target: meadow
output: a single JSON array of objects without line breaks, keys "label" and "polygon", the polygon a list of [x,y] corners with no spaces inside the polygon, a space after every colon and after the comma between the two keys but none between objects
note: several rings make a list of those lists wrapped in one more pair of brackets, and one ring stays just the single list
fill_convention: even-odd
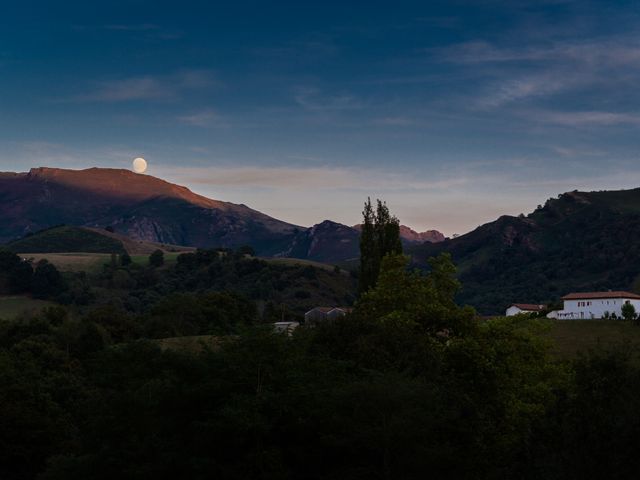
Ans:
[{"label": "meadow", "polygon": [[31,312],[31,313],[40,311],[44,307],[53,305],[53,303],[48,301],[35,299],[24,296],[0,296],[0,319],[10,319],[16,317],[16,316],[26,312]]},{"label": "meadow", "polygon": [[[19,253],[20,256],[27,259],[32,259],[34,264],[43,259],[45,259],[54,265],[62,272],[78,272],[83,271],[91,273],[96,273],[101,269],[103,265],[111,263],[111,254],[99,253],[71,252],[73,253]],[[131,256],[132,262],[138,265],[144,266],[148,265],[148,255],[138,254]],[[164,260],[166,264],[174,264],[179,254],[185,252],[164,252]]]},{"label": "meadow", "polygon": [[590,350],[610,349],[626,345],[635,349],[640,348],[640,326],[630,322],[621,320],[552,320],[550,329],[546,334],[552,341],[552,352],[562,358],[573,359],[580,353],[586,353]]}]

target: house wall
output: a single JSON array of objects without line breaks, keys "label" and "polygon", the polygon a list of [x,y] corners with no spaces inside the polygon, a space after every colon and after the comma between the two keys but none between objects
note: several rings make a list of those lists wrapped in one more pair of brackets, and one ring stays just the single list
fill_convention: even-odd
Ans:
[{"label": "house wall", "polygon": [[523,312],[522,310],[515,306],[510,306],[506,311],[506,316],[511,316],[516,315]]},{"label": "house wall", "polygon": [[326,320],[326,313],[325,313],[318,309],[313,309],[305,314],[305,324],[311,324],[319,322]]},{"label": "house wall", "polygon": [[619,317],[621,316],[621,310],[623,305],[628,302],[634,305],[636,312],[640,312],[640,300],[634,299],[616,298],[618,299],[602,299],[568,300],[564,300],[564,309],[560,318],[579,319],[585,319],[602,318],[605,314],[605,312],[614,313]]},{"label": "house wall", "polygon": [[330,320],[334,320],[338,318],[346,316],[346,312],[340,309],[336,308],[327,313],[327,319]]}]

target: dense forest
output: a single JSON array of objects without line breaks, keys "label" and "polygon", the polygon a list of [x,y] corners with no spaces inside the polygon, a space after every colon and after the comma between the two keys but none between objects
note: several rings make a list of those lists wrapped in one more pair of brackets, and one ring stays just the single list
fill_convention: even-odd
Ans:
[{"label": "dense forest", "polygon": [[[37,298],[50,299],[81,314],[101,309],[109,309],[119,316],[131,317],[138,327],[149,322],[156,312],[182,312],[186,318],[187,309],[215,296],[226,295],[234,298],[240,309],[252,308],[260,322],[272,322],[278,320],[300,320],[306,310],[319,305],[350,305],[355,301],[356,274],[334,267],[315,266],[308,263],[268,261],[253,257],[253,252],[248,246],[236,250],[226,249],[198,250],[192,253],[178,254],[173,262],[165,262],[163,252],[159,250],[150,255],[144,262],[134,262],[128,254],[114,255],[97,271],[61,272],[52,264],[44,260],[34,263],[21,258],[8,250],[0,250],[0,294],[30,294]],[[176,335],[220,333],[214,328],[181,329],[179,319],[170,320]],[[164,330],[150,336],[171,336],[169,330]]]},{"label": "dense forest", "polygon": [[[551,356],[541,321],[518,317],[478,321],[472,308],[459,308],[453,300],[459,287],[450,258],[445,255],[432,259],[429,275],[407,269],[407,258],[398,254],[384,257],[375,287],[362,294],[351,316],[312,328],[299,328],[291,335],[277,333],[256,314],[255,305],[237,292],[197,292],[200,280],[209,285],[198,265],[212,266],[228,257],[203,251],[183,258],[158,285],[177,280],[193,291],[168,296],[140,315],[114,305],[62,306],[0,322],[0,474],[3,479],[168,478],[290,479],[517,478],[530,479],[635,478],[640,462],[635,450],[640,436],[640,368],[635,353],[626,349],[594,352],[566,362]],[[218,342],[202,348],[167,349],[153,337],[195,332],[215,332]],[[114,281],[107,266],[104,281]]]}]

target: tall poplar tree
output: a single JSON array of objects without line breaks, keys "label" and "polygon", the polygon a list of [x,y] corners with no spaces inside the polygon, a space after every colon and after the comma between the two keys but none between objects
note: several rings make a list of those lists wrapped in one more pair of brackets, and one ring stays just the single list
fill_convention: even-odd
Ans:
[{"label": "tall poplar tree", "polygon": [[360,269],[359,292],[363,293],[376,286],[382,259],[386,254],[402,254],[402,246],[400,235],[399,220],[390,214],[389,210],[385,203],[378,199],[375,211],[369,197],[363,209],[363,221],[360,240]]}]

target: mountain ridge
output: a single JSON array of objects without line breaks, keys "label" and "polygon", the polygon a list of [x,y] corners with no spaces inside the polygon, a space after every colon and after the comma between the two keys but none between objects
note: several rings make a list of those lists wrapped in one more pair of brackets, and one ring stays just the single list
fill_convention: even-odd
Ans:
[{"label": "mountain ridge", "polygon": [[302,227],[281,221],[245,206],[214,200],[195,194],[188,189],[148,175],[140,175],[126,170],[93,168],[82,170],[74,170],[40,167],[25,173],[3,173],[0,177],[0,241],[4,243],[56,224],[95,227],[112,226],[122,233],[135,239],[190,246],[236,246],[254,241],[257,249],[264,253],[278,252]]},{"label": "mountain ridge", "polygon": [[[96,167],[80,170],[74,170],[48,167],[37,167],[21,173],[0,172],[0,243],[6,243],[55,225],[65,225],[95,228],[111,227],[118,233],[135,240],[192,247],[236,247],[251,244],[259,255],[283,257],[287,256],[326,262],[338,262],[352,260],[359,256],[359,232],[352,227],[327,220],[308,228],[285,222],[243,205],[211,199],[195,193],[185,187],[148,175],[138,174],[128,170]],[[402,225],[401,232],[404,244],[414,244],[428,238],[439,240],[445,237],[438,231],[419,233]]]}]

